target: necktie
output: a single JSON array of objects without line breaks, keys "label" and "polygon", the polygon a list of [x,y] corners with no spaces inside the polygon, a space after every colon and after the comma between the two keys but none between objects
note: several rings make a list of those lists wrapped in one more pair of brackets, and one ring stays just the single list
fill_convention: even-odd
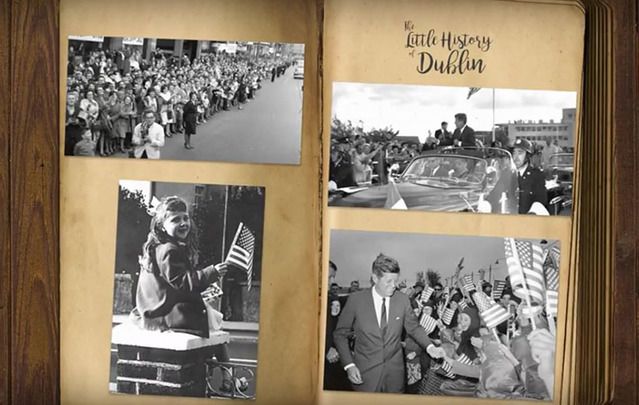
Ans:
[{"label": "necktie", "polygon": [[381,315],[380,328],[381,328],[383,332],[385,332],[387,325],[387,316],[385,302],[385,298],[383,298],[382,301]]}]

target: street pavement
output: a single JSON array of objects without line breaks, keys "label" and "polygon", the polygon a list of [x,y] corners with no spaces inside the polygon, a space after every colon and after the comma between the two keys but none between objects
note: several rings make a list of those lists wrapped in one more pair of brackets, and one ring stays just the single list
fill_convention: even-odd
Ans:
[{"label": "street pavement", "polygon": [[220,111],[198,126],[196,135],[192,136],[191,143],[194,149],[189,150],[185,149],[183,135],[178,134],[166,139],[165,145],[161,150],[161,160],[186,160],[298,164],[300,159],[302,100],[302,88],[303,80],[293,78],[294,67],[290,67],[285,74],[271,82],[270,77],[262,83],[262,87],[256,94],[255,98],[242,105],[242,110],[232,106],[230,111]]}]

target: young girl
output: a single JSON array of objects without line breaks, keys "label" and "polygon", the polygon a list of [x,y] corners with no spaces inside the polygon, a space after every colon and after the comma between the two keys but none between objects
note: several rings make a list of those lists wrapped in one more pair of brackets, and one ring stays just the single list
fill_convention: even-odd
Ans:
[{"label": "young girl", "polygon": [[[200,293],[226,274],[227,266],[225,262],[195,270],[198,260],[198,238],[196,230],[188,212],[187,203],[180,197],[173,196],[164,198],[158,206],[150,225],[150,231],[142,249],[140,260],[141,269],[136,294],[136,307],[132,315],[135,322],[142,328],[161,331],[170,330],[208,337],[209,333],[208,319],[204,302]],[[218,360],[223,361],[227,357],[225,353],[219,353]]]}]

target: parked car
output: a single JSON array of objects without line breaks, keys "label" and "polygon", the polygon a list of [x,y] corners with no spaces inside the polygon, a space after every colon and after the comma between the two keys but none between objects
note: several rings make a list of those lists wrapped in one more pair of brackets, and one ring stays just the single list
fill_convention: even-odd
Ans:
[{"label": "parked car", "polygon": [[572,202],[574,166],[574,153],[559,153],[551,155],[547,170],[548,174],[547,189],[549,182],[554,182],[556,189],[554,191],[555,197],[560,196],[562,200],[562,208],[567,208],[572,206]]}]

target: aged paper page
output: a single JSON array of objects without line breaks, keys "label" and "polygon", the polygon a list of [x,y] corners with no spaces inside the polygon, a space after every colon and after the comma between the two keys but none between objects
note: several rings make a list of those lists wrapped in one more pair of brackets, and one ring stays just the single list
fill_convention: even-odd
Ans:
[{"label": "aged paper page", "polygon": [[[110,394],[109,379],[118,183],[122,179],[151,181],[260,186],[265,188],[264,223],[256,404],[278,404],[285,397],[289,403],[310,403],[315,389],[317,311],[317,290],[319,251],[319,202],[317,197],[319,164],[319,117],[318,58],[319,30],[316,4],[311,1],[167,1],[99,1],[64,0],[60,6],[60,114],[64,118],[67,42],[68,35],[189,39],[200,40],[286,42],[305,44],[305,74],[303,98],[300,165],[290,165],[93,158],[60,156],[61,356],[61,403],[66,404],[140,404],[201,403],[203,399]],[[64,142],[64,129],[61,127],[60,142]]]},{"label": "aged paper page", "polygon": [[[583,53],[584,11],[572,3],[461,0],[456,2],[407,0],[390,3],[382,1],[328,1],[325,5],[324,23],[323,106],[324,185],[328,188],[331,144],[331,124],[336,115],[334,100],[336,88],[343,95],[349,89],[357,89],[364,93],[377,84],[396,85],[453,86],[465,89],[463,100],[471,87],[485,94],[492,89],[519,89],[572,92],[577,111],[574,120],[578,123]],[[508,215],[462,213],[443,213],[426,210],[402,210],[331,207],[325,194],[323,204],[323,286],[327,284],[331,230],[348,230],[470,236],[508,237],[559,240],[561,245],[560,291],[553,403],[565,403],[568,386],[567,370],[572,348],[570,339],[574,277],[574,219],[578,219],[579,207],[572,206],[572,215],[556,216]],[[426,401],[433,404],[498,403],[496,399],[467,399],[459,397],[403,395],[323,391],[324,339],[328,305],[326,288],[322,288],[322,313],[320,317],[318,394],[320,404],[381,404],[392,403],[417,404]],[[443,33],[456,37],[466,34],[477,41],[462,45],[469,53],[450,56],[459,44],[442,44]],[[421,133],[404,133],[399,135],[417,136],[436,129],[442,119],[448,119],[452,128],[452,115],[437,119],[437,126],[420,129]],[[384,94],[392,100],[401,99],[402,87],[398,86]],[[383,116],[392,112],[379,107],[374,114],[376,123],[383,122]],[[572,148],[578,152],[579,136],[576,129]],[[426,100],[423,115],[427,115],[433,100]],[[409,119],[422,120],[421,114],[415,113]],[[459,247],[459,256],[464,256],[464,246]],[[338,273],[348,271],[338,264]],[[367,107],[355,104],[350,110]],[[468,98],[477,97],[471,89]],[[442,98],[442,105],[450,101]]]}]

